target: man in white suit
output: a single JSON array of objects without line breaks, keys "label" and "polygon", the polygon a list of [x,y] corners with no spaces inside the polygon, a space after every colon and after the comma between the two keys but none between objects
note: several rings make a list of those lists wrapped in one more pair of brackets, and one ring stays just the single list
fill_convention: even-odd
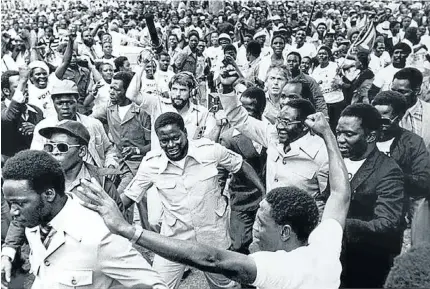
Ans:
[{"label": "man in white suit", "polygon": [[[36,277],[32,288],[63,288],[69,286],[82,288],[109,288],[120,283],[128,287],[167,289],[166,285],[159,275],[133,247],[129,241],[122,237],[111,234],[100,216],[84,207],[65,193],[65,180],[60,164],[46,152],[26,150],[19,153],[7,161],[3,169],[4,184],[3,189],[5,197],[11,206],[11,215],[26,228],[26,236],[32,252],[30,256],[31,271]],[[2,255],[2,263],[12,261],[7,257]]]}]

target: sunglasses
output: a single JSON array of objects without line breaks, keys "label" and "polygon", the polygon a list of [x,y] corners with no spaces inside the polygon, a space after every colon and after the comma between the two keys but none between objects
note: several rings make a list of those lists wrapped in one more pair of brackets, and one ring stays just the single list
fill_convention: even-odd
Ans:
[{"label": "sunglasses", "polygon": [[388,118],[382,117],[380,123],[382,124],[380,125],[385,125],[387,126],[392,124],[398,117],[397,115],[396,117],[392,119]]},{"label": "sunglasses", "polygon": [[53,152],[55,148],[61,153],[67,153],[71,147],[79,147],[82,145],[70,145],[66,143],[46,143],[44,146],[44,151],[51,153]]}]

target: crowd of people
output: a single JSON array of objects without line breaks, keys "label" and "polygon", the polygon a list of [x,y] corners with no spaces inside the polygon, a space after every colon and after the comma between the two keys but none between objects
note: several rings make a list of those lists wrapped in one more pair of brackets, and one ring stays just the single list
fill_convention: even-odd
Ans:
[{"label": "crowd of people", "polygon": [[[2,249],[1,253],[2,287],[12,287],[18,271],[34,275],[33,288],[178,288],[190,266],[202,270],[210,288],[430,288],[430,2],[422,1],[180,1],[82,1],[76,0],[44,1],[2,0],[1,60]],[[150,261],[135,248],[140,245],[156,255]]]}]

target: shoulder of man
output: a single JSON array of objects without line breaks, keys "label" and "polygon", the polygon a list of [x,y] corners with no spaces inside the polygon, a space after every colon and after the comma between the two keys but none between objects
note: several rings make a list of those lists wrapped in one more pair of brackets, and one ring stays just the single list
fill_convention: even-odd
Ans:
[{"label": "shoulder of man", "polygon": [[162,157],[162,151],[159,149],[155,150],[151,150],[143,157],[142,162],[146,161],[147,162],[157,161],[158,159]]},{"label": "shoulder of man", "polygon": [[195,147],[200,148],[200,147],[204,147],[213,146],[217,144],[211,140],[207,138],[201,138],[196,140],[191,140],[191,141]]}]

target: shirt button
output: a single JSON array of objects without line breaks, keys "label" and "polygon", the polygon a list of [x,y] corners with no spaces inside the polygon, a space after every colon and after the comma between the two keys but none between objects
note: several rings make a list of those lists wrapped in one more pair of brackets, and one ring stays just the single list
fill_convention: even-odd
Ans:
[{"label": "shirt button", "polygon": [[73,279],[71,281],[72,285],[76,285],[77,283],[77,282],[73,276]]},{"label": "shirt button", "polygon": [[278,182],[278,179],[276,178],[273,180],[276,182]]},{"label": "shirt button", "polygon": [[50,262],[47,260],[45,260],[44,263],[45,266],[50,266]]}]

